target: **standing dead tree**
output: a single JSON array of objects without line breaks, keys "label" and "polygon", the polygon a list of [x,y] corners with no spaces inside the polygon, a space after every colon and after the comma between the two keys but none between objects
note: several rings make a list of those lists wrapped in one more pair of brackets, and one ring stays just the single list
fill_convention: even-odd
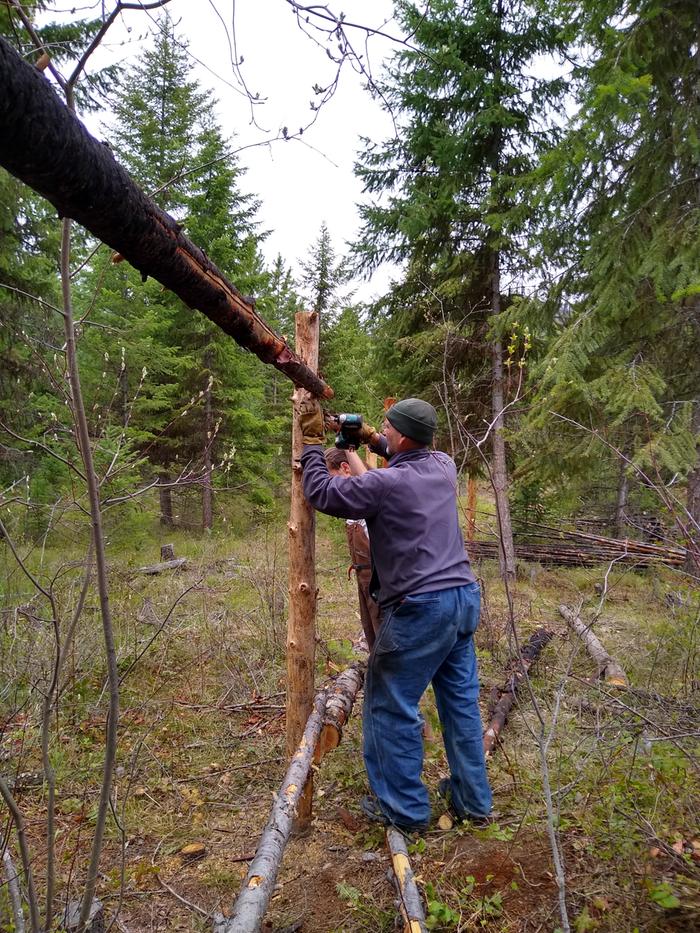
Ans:
[{"label": "standing dead tree", "polygon": [[314,396],[332,397],[333,392],[255,312],[253,299],[245,298],[193,242],[184,235],[179,224],[147,197],[117,162],[109,147],[92,137],[73,113],[62,103],[43,74],[20,57],[10,44],[0,37],[0,145],[0,165],[53,203],[61,217],[71,217],[116,251],[145,276],[151,276],[178,295],[188,306],[199,310],[245,348],[286,374],[295,384],[307,388]]},{"label": "standing dead tree", "polygon": [[[292,473],[288,529],[289,537],[289,610],[287,640],[287,710],[286,723],[287,755],[292,755],[304,731],[304,726],[312,708],[314,693],[314,679],[317,593],[315,565],[315,511],[303,495],[301,459],[303,445],[302,433],[298,417],[299,406],[307,396],[304,389],[297,389],[293,395],[294,416],[292,423]],[[305,363],[313,372],[318,364],[320,321],[318,313],[301,311],[296,314],[296,345]],[[306,831],[310,825],[313,787],[311,774],[297,809],[296,832]]]},{"label": "standing dead tree", "polygon": [[580,637],[592,659],[596,662],[598,669],[598,677],[602,679],[607,683],[614,686],[628,686],[627,677],[620,663],[610,655],[595,634],[590,630],[593,623],[585,624],[578,615],[565,605],[561,605],[558,610],[571,629]]}]

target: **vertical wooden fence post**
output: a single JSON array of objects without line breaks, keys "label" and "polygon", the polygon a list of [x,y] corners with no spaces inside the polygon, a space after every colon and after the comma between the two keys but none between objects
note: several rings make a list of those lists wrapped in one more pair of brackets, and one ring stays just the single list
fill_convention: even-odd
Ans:
[{"label": "vertical wooden fence post", "polygon": [[[287,641],[287,680],[286,735],[287,754],[290,758],[296,751],[313,707],[314,690],[316,616],[315,537],[315,513],[304,497],[300,461],[303,445],[301,433],[297,421],[298,405],[308,395],[306,390],[297,388],[292,397],[294,413],[292,431],[292,474],[290,516],[288,524],[289,538],[289,611]],[[318,366],[319,316],[316,312],[299,311],[295,316],[296,332],[296,352],[315,373]],[[294,832],[298,834],[308,830],[311,820],[313,783],[311,775],[298,805]]]}]

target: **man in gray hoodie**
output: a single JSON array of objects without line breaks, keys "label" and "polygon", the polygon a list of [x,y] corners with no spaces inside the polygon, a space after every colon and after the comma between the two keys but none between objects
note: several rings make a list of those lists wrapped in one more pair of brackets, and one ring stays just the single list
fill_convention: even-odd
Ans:
[{"label": "man in gray hoodie", "polygon": [[437,424],[435,408],[421,399],[404,399],[387,411],[381,435],[366,425],[361,440],[389,461],[389,469],[368,471],[361,476],[338,479],[329,474],[323,452],[324,432],[322,411],[315,399],[303,403],[300,419],[304,440],[302,459],[304,492],[309,502],[321,512],[345,519],[366,519],[371,545],[372,591],[381,608],[383,621],[368,663],[363,720],[364,758],[373,798],[364,798],[362,808],[369,817],[410,831],[426,829],[431,813],[427,789],[421,779],[423,749],[418,702],[432,681],[451,775],[442,788],[458,818],[487,818],[493,800],[485,769],[478,698],[479,686],[473,635],[479,620],[480,593],[465,550],[457,513],[457,477],[454,462],[444,453],[430,449]]}]

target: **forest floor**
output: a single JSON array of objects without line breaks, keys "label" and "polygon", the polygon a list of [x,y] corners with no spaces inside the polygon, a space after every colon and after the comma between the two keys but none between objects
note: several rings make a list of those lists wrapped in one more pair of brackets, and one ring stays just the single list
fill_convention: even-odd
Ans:
[{"label": "forest floor", "polygon": [[[285,770],[284,713],[286,604],[286,533],[283,521],[241,538],[167,535],[188,563],[183,570],[147,577],[139,566],[158,561],[157,545],[149,538],[109,551],[113,609],[118,631],[122,705],[114,810],[102,859],[98,894],[110,917],[119,909],[114,931],[205,931],[215,911],[230,911]],[[700,841],[697,770],[699,593],[671,570],[548,569],[526,564],[514,590],[514,616],[521,641],[542,625],[556,632],[530,676],[549,742],[547,758],[564,859],[569,914],[576,932],[690,930],[700,923]],[[538,737],[540,726],[530,695],[516,706],[489,765],[499,822],[485,829],[431,829],[411,842],[411,860],[427,902],[428,926],[435,930],[554,931],[559,926],[558,899],[546,822]],[[339,748],[326,756],[316,776],[312,830],[288,846],[265,929],[318,933],[395,930],[397,911],[382,830],[363,819],[358,802],[367,789],[361,754],[361,719],[354,714]],[[80,889],[99,783],[105,721],[101,631],[96,597],[90,596],[61,704],[53,760],[58,782],[57,848],[59,889],[65,899]],[[3,570],[3,671],[16,671],[16,685],[0,693],[0,770],[10,775],[41,769],[36,708],[26,700],[28,685],[45,675],[49,637],[36,619],[32,641],[21,634],[31,616],[9,584],[11,571]],[[317,678],[319,686],[355,658],[352,642],[360,632],[354,581],[348,581],[343,523],[320,517],[318,533],[319,624]],[[510,655],[508,605],[496,566],[487,561],[476,568],[483,585],[483,615],[477,635],[485,721],[490,688],[501,684]],[[596,682],[594,665],[569,633],[557,607],[564,602],[588,617],[602,602],[595,589],[607,575],[607,589],[595,632],[626,669],[631,689],[621,691]],[[25,816],[39,889],[44,868],[45,794],[42,785],[17,785],[16,793]],[[426,743],[424,777],[433,797],[435,818],[445,811],[434,790],[447,769],[431,694],[423,708],[437,738]],[[46,550],[41,560],[68,568],[66,552]],[[203,843],[204,856],[190,862],[181,851],[190,843]],[[0,928],[10,929],[5,889],[0,886]],[[73,600],[80,579],[63,569]]]}]

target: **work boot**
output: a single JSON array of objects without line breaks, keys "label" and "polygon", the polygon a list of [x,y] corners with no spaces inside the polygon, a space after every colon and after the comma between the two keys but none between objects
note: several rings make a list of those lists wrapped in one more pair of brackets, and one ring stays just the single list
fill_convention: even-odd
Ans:
[{"label": "work boot", "polygon": [[360,803],[360,807],[363,813],[370,821],[378,823],[385,826],[394,826],[401,831],[405,833],[420,833],[428,829],[429,823],[419,824],[402,824],[392,821],[381,809],[379,802],[375,796],[367,795],[361,798]]},{"label": "work boot", "polygon": [[468,822],[477,827],[484,827],[496,821],[497,815],[493,809],[488,815],[477,815],[466,812],[461,812],[456,809],[454,805],[450,778],[444,778],[439,781],[437,789],[438,796],[445,800],[452,816],[459,822]]}]

